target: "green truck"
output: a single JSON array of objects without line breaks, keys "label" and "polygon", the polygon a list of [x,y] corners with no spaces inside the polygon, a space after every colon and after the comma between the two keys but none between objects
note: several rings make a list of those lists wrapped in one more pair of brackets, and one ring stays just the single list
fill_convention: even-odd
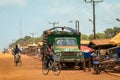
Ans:
[{"label": "green truck", "polygon": [[45,53],[46,49],[45,51],[47,43],[48,40],[51,44],[53,48],[54,52],[54,54],[58,55],[60,57],[56,58],[61,63],[62,67],[69,67],[69,68],[77,66],[78,66],[80,70],[81,69],[83,68],[82,63],[84,59],[83,53],[80,49],[80,39],[81,33],[79,31],[69,27],[53,27],[53,28],[46,30],[43,32],[43,37],[44,35],[43,42],[43,50],[45,55],[46,51]]}]

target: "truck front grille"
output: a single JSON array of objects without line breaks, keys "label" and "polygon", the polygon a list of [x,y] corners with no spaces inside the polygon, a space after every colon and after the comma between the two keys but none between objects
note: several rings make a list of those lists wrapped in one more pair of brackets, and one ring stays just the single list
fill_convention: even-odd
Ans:
[{"label": "truck front grille", "polygon": [[62,56],[77,56],[77,54],[73,52],[66,52],[62,53]]}]

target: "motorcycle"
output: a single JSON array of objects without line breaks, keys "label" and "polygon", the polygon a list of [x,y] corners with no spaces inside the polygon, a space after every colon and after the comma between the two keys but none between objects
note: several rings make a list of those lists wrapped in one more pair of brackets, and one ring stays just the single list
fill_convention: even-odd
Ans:
[{"label": "motorcycle", "polygon": [[93,66],[94,74],[100,74],[101,70],[101,64],[100,66],[99,61],[93,61]]}]

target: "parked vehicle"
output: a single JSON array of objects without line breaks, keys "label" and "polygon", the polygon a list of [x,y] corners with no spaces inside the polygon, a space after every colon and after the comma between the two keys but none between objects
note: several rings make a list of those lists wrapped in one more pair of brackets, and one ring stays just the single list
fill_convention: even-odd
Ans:
[{"label": "parked vehicle", "polygon": [[100,74],[100,73],[102,69],[100,64],[94,64],[93,66],[94,74]]},{"label": "parked vehicle", "polygon": [[80,49],[80,37],[81,35],[79,31],[69,27],[55,27],[44,31],[43,34],[44,38],[43,39],[43,45],[44,57],[46,54],[46,50],[47,42],[49,41],[51,44],[53,48],[54,52],[54,54],[56,54],[60,56],[60,57],[59,61],[63,68],[64,67],[72,67],[76,66],[76,65],[80,67],[81,70],[83,68],[82,63],[84,59],[83,54],[83,53]]}]

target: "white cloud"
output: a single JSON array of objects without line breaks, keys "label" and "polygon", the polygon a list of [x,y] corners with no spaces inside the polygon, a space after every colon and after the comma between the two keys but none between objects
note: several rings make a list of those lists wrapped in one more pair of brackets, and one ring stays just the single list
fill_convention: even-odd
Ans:
[{"label": "white cloud", "polygon": [[101,14],[105,16],[104,18],[111,20],[111,19],[115,17],[120,16],[119,13],[120,15],[120,7],[119,3],[103,3],[102,5],[101,3],[101,8],[103,13]]},{"label": "white cloud", "polygon": [[26,4],[26,0],[0,0],[0,6],[25,6]]}]

